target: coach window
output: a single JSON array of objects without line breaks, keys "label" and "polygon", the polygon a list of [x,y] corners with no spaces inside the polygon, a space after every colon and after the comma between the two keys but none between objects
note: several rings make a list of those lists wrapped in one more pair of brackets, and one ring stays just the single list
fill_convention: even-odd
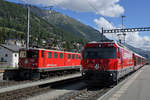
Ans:
[{"label": "coach window", "polygon": [[47,58],[52,58],[52,52],[47,52]]},{"label": "coach window", "polygon": [[72,57],[72,59],[75,59],[75,54],[73,54]]},{"label": "coach window", "polygon": [[63,58],[63,53],[61,53],[59,54],[60,58]]},{"label": "coach window", "polygon": [[54,58],[58,58],[58,53],[55,52],[54,54]]},{"label": "coach window", "polygon": [[68,59],[72,58],[71,57],[71,54],[68,54]]}]

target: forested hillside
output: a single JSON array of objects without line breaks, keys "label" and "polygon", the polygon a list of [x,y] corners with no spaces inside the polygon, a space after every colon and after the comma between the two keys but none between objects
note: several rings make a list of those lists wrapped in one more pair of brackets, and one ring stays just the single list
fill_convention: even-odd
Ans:
[{"label": "forested hillside", "polygon": [[[26,14],[27,16],[27,9],[25,6],[8,2],[3,0],[0,0],[0,43],[4,43],[4,40],[9,39],[24,39],[25,41],[25,37],[27,20]],[[69,46],[70,44],[71,46],[71,41],[82,42],[84,42],[84,39],[82,39],[76,36],[71,33],[65,31],[56,26],[49,23],[35,14],[31,12],[30,23],[30,43],[31,46],[34,42],[38,42],[38,44],[42,44],[42,40],[44,40],[48,41],[49,39],[58,40],[65,40]],[[38,41],[35,41],[36,40]]]},{"label": "forested hillside", "polygon": [[32,6],[31,10],[33,10],[31,11],[44,19],[51,24],[56,26],[62,29],[75,35],[76,36],[82,37],[83,38],[89,41],[100,41],[103,39],[101,38],[106,39],[106,37],[102,35],[99,31],[89,26],[82,23],[81,22],[74,19],[68,16],[55,11],[56,10],[47,10],[43,9],[33,6]]}]

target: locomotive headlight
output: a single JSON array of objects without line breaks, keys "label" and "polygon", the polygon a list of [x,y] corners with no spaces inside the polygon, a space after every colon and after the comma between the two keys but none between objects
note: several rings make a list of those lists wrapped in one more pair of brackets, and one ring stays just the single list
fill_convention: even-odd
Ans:
[{"label": "locomotive headlight", "polygon": [[28,59],[25,59],[24,63],[27,64],[28,64]]},{"label": "locomotive headlight", "polygon": [[111,76],[113,76],[112,72],[110,75]]},{"label": "locomotive headlight", "polygon": [[95,69],[99,69],[99,64],[96,64],[95,67]]}]

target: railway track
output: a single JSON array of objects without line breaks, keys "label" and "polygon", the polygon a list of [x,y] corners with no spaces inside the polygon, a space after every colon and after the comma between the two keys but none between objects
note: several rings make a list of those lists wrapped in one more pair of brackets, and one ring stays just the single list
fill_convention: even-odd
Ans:
[{"label": "railway track", "polygon": [[[45,82],[41,84],[41,83],[28,86],[20,88],[7,91],[1,91],[1,88],[0,91],[0,98],[2,98],[2,100],[21,100],[19,99],[27,100],[25,99],[34,100],[68,100],[95,100],[97,99],[107,92],[114,87],[90,87],[86,85],[83,85],[81,88],[80,84],[78,85],[75,84],[79,84],[77,83],[82,82],[82,80],[81,76],[79,76],[77,77],[66,79],[59,79],[56,81],[55,79],[55,82]],[[72,84],[76,85],[76,89],[71,87],[72,88],[65,88],[63,87],[74,85]],[[43,97],[47,95],[49,99],[44,99]],[[64,90],[68,90],[68,92],[64,93],[61,92],[64,92]],[[39,95],[44,95],[40,98],[39,99]],[[38,97],[33,99],[31,97]],[[124,78],[120,80],[120,83],[123,79],[124,80]],[[56,94],[55,97],[52,96],[54,96],[54,94]],[[70,89],[72,91],[69,91]],[[49,93],[49,94],[46,93],[50,92]],[[63,94],[61,94],[58,93],[62,93]],[[58,94],[59,94],[60,95],[56,95]],[[49,98],[52,97],[53,97],[53,98]],[[5,90],[4,88],[3,90]]]},{"label": "railway track", "polygon": [[68,93],[64,94],[66,95],[60,96],[59,97],[52,99],[55,100],[97,100],[97,99],[108,91],[110,90],[110,88],[98,87],[94,88],[96,87],[90,88],[92,87],[86,87],[86,88],[79,91],[75,91]]},{"label": "railway track", "polygon": [[0,83],[0,88],[11,86],[23,84],[35,82],[39,81],[50,80],[50,79],[62,76],[65,76],[75,74],[80,72],[76,71],[73,72],[74,71],[72,71],[70,72],[65,72],[59,73],[61,72],[57,73],[56,73],[46,78],[42,78],[38,80],[2,80],[1,78]]},{"label": "railway track", "polygon": [[27,98],[41,93],[46,92],[51,90],[51,86],[54,86],[63,84],[74,81],[81,80],[81,75],[79,74],[75,74],[71,76],[66,76],[54,78],[50,80],[42,80],[30,83],[18,85],[16,86],[14,86],[3,88],[0,89],[0,99],[5,100],[20,100],[22,98]]},{"label": "railway track", "polygon": [[[64,94],[63,96],[59,96],[59,97],[52,99],[55,100],[96,100],[112,89],[117,86],[114,84],[112,84],[112,85],[108,87],[104,86],[98,87],[94,87],[88,86],[83,89],[79,91],[75,91],[68,93]],[[137,74],[135,73],[139,71],[140,70],[136,70],[136,71],[129,74],[119,80],[119,83],[120,85],[123,84],[124,81],[130,78],[134,75]]]}]

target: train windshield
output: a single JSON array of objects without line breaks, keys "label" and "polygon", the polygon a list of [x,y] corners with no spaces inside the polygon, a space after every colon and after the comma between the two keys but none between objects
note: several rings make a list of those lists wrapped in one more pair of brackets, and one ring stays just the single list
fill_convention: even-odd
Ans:
[{"label": "train windshield", "polygon": [[116,57],[116,48],[85,48],[84,53],[84,58],[91,59],[100,59],[98,58],[107,59],[115,59]]},{"label": "train windshield", "polygon": [[38,58],[38,51],[34,50],[31,50],[27,51],[27,58]]}]

